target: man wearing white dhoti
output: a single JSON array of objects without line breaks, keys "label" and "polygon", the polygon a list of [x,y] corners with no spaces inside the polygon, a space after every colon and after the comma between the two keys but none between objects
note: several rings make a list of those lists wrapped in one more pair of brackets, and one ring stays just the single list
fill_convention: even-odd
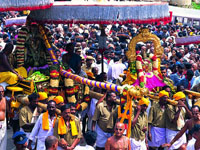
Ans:
[{"label": "man wearing white dhoti", "polygon": [[46,137],[53,135],[53,127],[56,120],[56,116],[55,112],[56,108],[56,102],[52,100],[48,102],[47,109],[48,111],[40,115],[31,133],[29,137],[29,143],[28,148],[31,148],[31,144],[33,140],[37,137],[37,148],[35,149],[41,150],[45,150],[45,141]]},{"label": "man wearing white dhoti", "polygon": [[149,104],[149,100],[148,99],[143,97],[139,100],[137,108],[134,108],[132,111],[132,116],[131,135],[130,137],[131,147],[132,150],[147,150],[147,148],[145,140],[146,134],[145,134],[148,128],[148,120],[146,110]]},{"label": "man wearing white dhoti", "polygon": [[107,126],[109,119],[109,118],[112,112],[114,112],[115,108],[116,107],[114,103],[116,100],[116,94],[113,92],[108,92],[106,96],[106,101],[104,101],[98,104],[95,110],[94,117],[93,115],[92,121],[93,119],[92,125],[92,129],[94,132],[96,126],[97,137],[96,144],[96,150],[104,150],[105,144],[108,138],[111,137],[111,132],[110,134],[107,128]]},{"label": "man wearing white dhoti", "polygon": [[[166,110],[166,128],[166,133],[167,143],[170,143],[176,135],[183,127],[185,123],[185,116],[187,112],[188,116],[192,117],[192,115],[188,108],[187,107],[184,103],[185,101],[185,97],[186,97],[184,93],[182,92],[178,92],[172,97],[176,100],[174,101],[178,101],[178,105],[176,106],[168,105],[167,109]],[[173,144],[169,149],[170,150],[177,149],[187,142],[185,133],[177,140]]]},{"label": "man wearing white dhoti", "polygon": [[162,146],[162,144],[166,143],[166,125],[165,121],[166,117],[166,112],[167,98],[169,98],[169,93],[164,90],[159,92],[159,101],[157,104],[156,102],[151,106],[148,118],[149,127],[148,134],[148,140],[149,138],[148,144],[150,148],[158,148]]},{"label": "man wearing white dhoti", "polygon": [[[188,144],[185,144],[180,147],[188,150],[194,150],[200,148],[200,135],[199,137],[200,131],[200,107],[196,105],[194,105],[191,110],[192,111],[192,115],[193,115],[191,119],[187,120],[184,126],[176,135],[170,142],[171,143],[164,144],[163,147],[171,147],[177,140],[183,136],[187,130],[189,130],[189,139]],[[192,139],[190,139],[190,138],[192,135]]]}]

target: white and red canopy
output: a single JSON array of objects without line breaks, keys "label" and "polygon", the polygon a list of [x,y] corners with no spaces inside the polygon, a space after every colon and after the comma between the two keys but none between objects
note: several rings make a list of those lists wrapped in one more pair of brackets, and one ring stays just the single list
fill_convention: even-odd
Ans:
[{"label": "white and red canopy", "polygon": [[50,8],[53,4],[54,0],[0,0],[0,11],[17,11],[28,10],[45,9]]},{"label": "white and red canopy", "polygon": [[50,23],[71,23],[94,24],[92,23],[101,24],[109,24],[118,23],[122,24],[131,23],[144,23],[161,22],[159,21],[165,22],[169,22],[171,18],[169,12],[168,3],[160,2],[106,2],[102,3],[96,2],[90,3],[92,2],[85,2],[80,4],[80,2],[55,2],[51,8],[42,10],[35,10],[30,12],[30,18],[37,22]]}]

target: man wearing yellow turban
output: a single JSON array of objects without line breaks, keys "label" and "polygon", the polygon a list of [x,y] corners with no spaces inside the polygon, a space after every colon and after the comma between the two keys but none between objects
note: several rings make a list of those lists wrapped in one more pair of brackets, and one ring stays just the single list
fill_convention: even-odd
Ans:
[{"label": "man wearing yellow turban", "polygon": [[46,103],[48,98],[47,93],[45,92],[38,92],[39,97],[38,100],[42,103]]},{"label": "man wearing yellow turban", "polygon": [[178,101],[180,100],[185,101],[186,96],[185,95],[183,92],[176,92],[178,93],[174,94],[173,98],[177,101]]},{"label": "man wearing yellow turban", "polygon": [[[182,92],[178,92],[172,97],[176,100],[174,101],[178,101],[178,105],[176,106],[175,106],[168,104],[168,106],[166,110],[166,137],[167,143],[170,143],[172,140],[176,135],[183,127],[185,124],[185,118],[186,114],[191,117],[192,117],[192,115],[190,111],[186,105],[185,104],[186,97],[184,93]],[[169,149],[170,150],[174,149],[178,149],[179,147],[187,142],[186,140],[186,136],[184,133],[177,141],[173,143]]]},{"label": "man wearing yellow turban", "polygon": [[56,106],[59,110],[64,104],[64,100],[62,96],[57,96],[53,99],[56,103]]},{"label": "man wearing yellow turban", "polygon": [[162,144],[166,143],[166,142],[165,138],[166,134],[165,122],[166,114],[167,98],[169,98],[169,93],[164,90],[163,90],[158,93],[159,98],[159,102],[154,102],[150,109],[148,119],[149,128],[148,133],[148,138],[149,140],[148,145],[153,149],[157,148],[159,149],[162,145]]},{"label": "man wearing yellow turban", "polygon": [[137,107],[133,109],[132,115],[131,119],[132,118],[131,134],[130,139],[131,145],[131,149],[137,150],[139,146],[141,150],[147,150],[146,144],[145,141],[145,136],[146,138],[145,132],[147,131],[148,125],[148,119],[146,110],[149,104],[149,100],[148,99],[143,97],[139,100],[138,105]]},{"label": "man wearing yellow turban", "polygon": [[56,121],[54,129],[54,136],[56,136],[59,140],[59,148],[66,149],[74,149],[79,142],[82,136],[80,125],[80,121],[76,119],[73,120],[72,116],[71,118],[71,112],[70,105],[68,104],[61,106],[61,117]]},{"label": "man wearing yellow turban", "polygon": [[160,99],[162,97],[165,96],[169,97],[169,93],[164,90],[162,90],[163,91],[160,91],[158,96],[159,96]]}]

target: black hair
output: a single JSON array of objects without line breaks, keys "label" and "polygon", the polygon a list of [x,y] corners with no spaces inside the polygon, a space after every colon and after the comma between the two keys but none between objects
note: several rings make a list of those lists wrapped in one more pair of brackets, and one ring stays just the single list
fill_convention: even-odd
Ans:
[{"label": "black hair", "polygon": [[72,107],[68,104],[66,104],[61,107],[61,112],[65,111],[66,109],[70,109]]},{"label": "black hair", "polygon": [[166,69],[166,67],[161,67],[161,69],[160,67],[161,71]]},{"label": "black hair", "polygon": [[106,99],[111,96],[112,93],[115,93],[116,95],[116,93],[112,91],[108,91],[106,95]]},{"label": "black hair", "polygon": [[3,37],[3,39],[6,39],[8,36],[8,34],[4,34]]},{"label": "black hair", "polygon": [[183,69],[184,69],[184,64],[178,64],[178,68]]},{"label": "black hair", "polygon": [[69,106],[70,104],[70,109],[72,107],[76,107],[76,104],[74,103],[68,103]]},{"label": "black hair", "polygon": [[163,87],[162,88],[164,91],[166,88],[170,88],[171,91],[171,87],[167,85],[166,85]]},{"label": "black hair", "polygon": [[95,144],[97,136],[97,133],[94,131],[87,131],[84,136],[85,140],[88,145],[93,146]]},{"label": "black hair", "polygon": [[32,93],[32,94],[28,96],[29,101],[32,101],[37,99],[38,97],[39,99],[39,95],[36,93]]},{"label": "black hair", "polygon": [[197,107],[199,110],[200,113],[200,106],[196,105],[193,105],[191,109],[192,109]]},{"label": "black hair", "polygon": [[49,100],[47,104],[51,103],[51,102],[55,103],[56,106],[56,102],[53,100]]},{"label": "black hair", "polygon": [[192,77],[194,76],[194,72],[190,69],[189,71],[188,69],[186,75]]},{"label": "black hair", "polygon": [[67,50],[72,47],[74,47],[74,44],[73,43],[70,43],[66,44],[66,50]]},{"label": "black hair", "polygon": [[7,43],[2,51],[5,52],[9,50],[11,50],[11,53],[14,47],[13,44],[9,42],[10,43]]},{"label": "black hair", "polygon": [[183,84],[177,86],[177,91],[176,89],[177,92],[181,91],[181,86],[185,87],[182,85]]}]

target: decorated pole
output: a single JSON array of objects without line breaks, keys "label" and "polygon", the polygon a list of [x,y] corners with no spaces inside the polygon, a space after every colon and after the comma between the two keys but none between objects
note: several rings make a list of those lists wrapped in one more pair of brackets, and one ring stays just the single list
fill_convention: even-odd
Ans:
[{"label": "decorated pole", "polygon": [[[148,94],[148,89],[146,88],[140,88],[133,86],[128,85],[120,86],[116,85],[116,84],[100,82],[94,80],[90,80],[86,78],[82,77],[79,76],[67,71],[63,69],[60,69],[60,74],[65,77],[73,80],[78,82],[82,84],[85,84],[92,87],[96,87],[98,88],[110,90],[119,93],[128,93],[126,92],[129,91],[129,92],[130,95],[138,98],[143,97],[143,96]],[[57,60],[53,51],[51,48],[51,47],[48,40],[45,36],[45,34],[42,26],[40,26],[40,31],[43,36],[45,43],[45,44],[49,50],[49,52],[51,59],[53,63],[54,64],[58,64],[58,60]],[[123,89],[128,88],[128,91]],[[123,91],[127,91],[125,92]]]},{"label": "decorated pole", "polygon": [[60,72],[62,76],[67,77],[65,78],[69,78],[82,84],[86,84],[86,85],[103,89],[111,90],[115,92],[118,92],[119,93],[122,88],[122,87],[115,84],[100,82],[94,80],[90,80],[86,78],[82,77],[79,76],[72,73],[68,72],[64,70],[61,70]]}]

